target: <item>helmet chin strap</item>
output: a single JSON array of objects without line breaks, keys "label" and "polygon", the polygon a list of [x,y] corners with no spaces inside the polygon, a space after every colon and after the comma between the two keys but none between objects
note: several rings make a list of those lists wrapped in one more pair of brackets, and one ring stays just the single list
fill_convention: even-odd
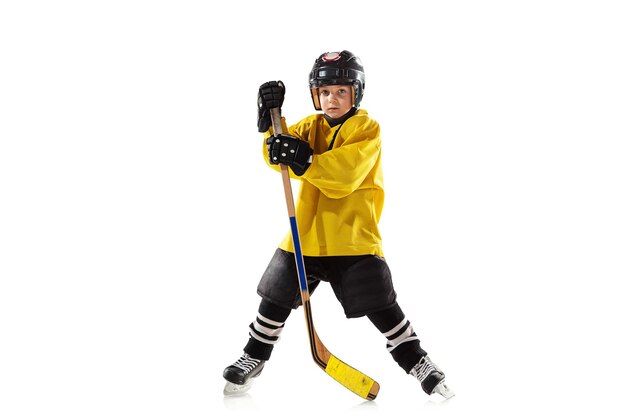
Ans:
[{"label": "helmet chin strap", "polygon": [[[325,120],[329,123],[330,127],[333,127],[343,123],[349,118],[355,114],[358,108],[352,107],[347,113],[342,116],[338,118],[332,118],[324,113]],[[338,132],[335,132],[335,137],[337,133]],[[334,143],[334,139],[333,137],[333,141]]]}]

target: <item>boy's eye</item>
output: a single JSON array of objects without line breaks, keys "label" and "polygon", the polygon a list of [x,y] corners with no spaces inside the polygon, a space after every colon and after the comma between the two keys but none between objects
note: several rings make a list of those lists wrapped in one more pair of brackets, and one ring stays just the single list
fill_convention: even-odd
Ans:
[{"label": "boy's eye", "polygon": [[[334,93],[334,95],[339,96],[345,96],[349,94],[350,93],[349,90],[343,88],[336,90]],[[329,96],[331,93],[331,91],[329,90],[319,90],[319,94],[322,96]]]}]

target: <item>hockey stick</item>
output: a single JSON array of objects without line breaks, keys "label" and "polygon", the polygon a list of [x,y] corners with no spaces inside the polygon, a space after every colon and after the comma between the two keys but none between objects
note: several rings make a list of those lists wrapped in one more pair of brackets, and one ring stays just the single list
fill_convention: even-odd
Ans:
[{"label": "hockey stick", "polygon": [[[380,388],[379,384],[371,378],[332,355],[319,338],[314,327],[310,302],[310,297],[298,230],[297,226],[295,208],[288,168],[286,164],[280,164],[284,190],[294,247],[294,252],[302,302],[306,321],[312,356],[317,365],[338,382],[354,393],[367,400],[372,400],[376,398]],[[274,135],[283,133],[280,108],[274,108],[270,110]]]}]

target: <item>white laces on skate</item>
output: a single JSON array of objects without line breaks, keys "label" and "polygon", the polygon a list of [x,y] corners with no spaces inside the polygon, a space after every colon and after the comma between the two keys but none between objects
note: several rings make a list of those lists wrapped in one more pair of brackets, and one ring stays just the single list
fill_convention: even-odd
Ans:
[{"label": "white laces on skate", "polygon": [[[431,373],[436,372],[441,373],[443,376],[443,371],[436,365],[432,362],[428,356],[425,356],[413,367],[409,373],[416,378],[422,383]],[[444,380],[441,380],[435,387],[431,393],[436,393],[442,396],[446,399],[448,399],[455,396],[454,392],[449,389],[446,384]]]},{"label": "white laces on skate", "polygon": [[245,352],[242,357],[237,360],[233,365],[243,370],[245,376],[249,373],[254,369],[260,364],[261,360],[255,359],[251,357]]},{"label": "white laces on skate", "polygon": [[415,377],[421,382],[425,380],[427,376],[436,371],[441,372],[436,366],[427,356],[423,356],[420,360],[417,365],[416,365],[411,369],[410,374]]}]

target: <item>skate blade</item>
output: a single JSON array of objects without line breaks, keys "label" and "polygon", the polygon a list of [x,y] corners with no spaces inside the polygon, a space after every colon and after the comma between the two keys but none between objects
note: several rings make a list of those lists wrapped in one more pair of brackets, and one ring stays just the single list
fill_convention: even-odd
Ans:
[{"label": "skate blade", "polygon": [[252,378],[244,384],[236,384],[229,382],[226,383],[223,392],[224,396],[234,396],[243,394],[247,392],[251,388],[254,378]]},{"label": "skate blade", "polygon": [[442,381],[434,388],[433,393],[436,393],[442,396],[446,399],[447,399],[451,398],[455,396],[454,392],[449,389],[446,384]]}]

